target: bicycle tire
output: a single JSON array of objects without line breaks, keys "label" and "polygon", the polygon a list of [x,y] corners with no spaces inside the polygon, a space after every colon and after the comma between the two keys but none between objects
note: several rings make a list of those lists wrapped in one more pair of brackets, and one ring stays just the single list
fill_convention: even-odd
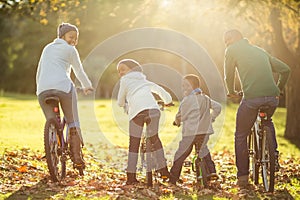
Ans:
[{"label": "bicycle tire", "polygon": [[153,165],[152,160],[153,162],[152,153],[153,155],[152,149],[152,145],[151,141],[147,138],[146,139],[146,183],[148,187],[152,187],[153,185],[153,175],[152,171],[153,169]]},{"label": "bicycle tire", "polygon": [[208,173],[206,164],[204,160],[202,159],[200,162],[200,168],[202,173],[202,177],[203,185],[206,189],[208,186]]},{"label": "bicycle tire", "polygon": [[193,170],[196,174],[196,178],[197,182],[199,185],[203,185],[202,180],[202,175],[200,165],[200,159],[198,156],[197,158],[192,161],[194,161],[192,165],[192,172]]},{"label": "bicycle tire", "polygon": [[208,185],[207,172],[207,170],[205,162],[198,157],[195,160],[195,164],[194,171],[196,172],[196,176],[197,184],[204,187],[205,189]]},{"label": "bicycle tire", "polygon": [[62,151],[63,151],[62,147],[61,136],[59,133],[59,125],[56,119],[49,119],[48,121],[47,119],[44,129],[44,147],[46,155],[46,158],[47,164],[51,179],[54,182],[58,182],[62,180],[65,176],[66,172],[66,163],[64,159],[62,159]]},{"label": "bicycle tire", "polygon": [[258,155],[258,148],[256,134],[256,130],[257,132],[255,125],[251,131],[250,135],[248,137],[248,146],[249,150],[251,150],[252,155],[249,155],[252,170],[252,175],[251,177],[253,182],[257,185],[259,182],[259,172]]},{"label": "bicycle tire", "polygon": [[152,187],[153,185],[153,177],[152,179],[153,176],[152,171],[147,171],[146,174],[146,183],[148,187]]},{"label": "bicycle tire", "polygon": [[264,132],[262,142],[262,155],[262,174],[263,184],[266,191],[267,192],[273,192],[274,190],[275,176],[275,147],[271,133],[270,128],[266,126],[264,126],[263,130]]},{"label": "bicycle tire", "polygon": [[85,175],[84,174],[82,166],[81,168],[78,168],[79,174],[81,176]]}]

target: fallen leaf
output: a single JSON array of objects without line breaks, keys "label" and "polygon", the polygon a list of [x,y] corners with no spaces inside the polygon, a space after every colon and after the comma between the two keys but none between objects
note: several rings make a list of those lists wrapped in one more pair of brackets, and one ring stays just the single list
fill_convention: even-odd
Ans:
[{"label": "fallen leaf", "polygon": [[22,165],[24,166],[19,167],[17,170],[22,173],[24,173],[28,172],[28,169],[26,165]]}]

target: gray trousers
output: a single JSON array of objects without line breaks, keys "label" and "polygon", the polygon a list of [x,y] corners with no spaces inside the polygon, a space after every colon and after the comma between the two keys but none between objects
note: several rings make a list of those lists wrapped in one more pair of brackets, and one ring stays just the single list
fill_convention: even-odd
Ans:
[{"label": "gray trousers", "polygon": [[50,96],[56,96],[59,98],[61,107],[65,118],[69,128],[74,127],[80,127],[79,120],[77,104],[77,95],[76,90],[72,84],[71,91],[68,93],[53,89],[45,91],[38,95],[38,100],[46,119],[47,120],[51,118],[55,118],[55,114],[53,111],[53,107],[45,103],[45,98],[49,97]]}]

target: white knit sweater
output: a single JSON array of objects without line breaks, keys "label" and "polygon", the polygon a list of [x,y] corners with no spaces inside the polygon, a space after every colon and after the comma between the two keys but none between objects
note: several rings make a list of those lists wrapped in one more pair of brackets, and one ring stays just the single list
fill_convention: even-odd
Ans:
[{"label": "white knit sweater", "polygon": [[168,104],[172,102],[172,98],[170,94],[163,89],[163,88],[156,84],[147,80],[145,75],[140,72],[132,71],[123,76],[120,81],[120,87],[118,95],[118,105],[122,107],[126,107],[126,100],[128,104],[128,110],[129,120],[133,119],[138,113],[144,110],[149,109],[159,109],[159,107],[152,93],[152,92],[160,96],[164,103]]},{"label": "white knit sweater", "polygon": [[36,94],[38,95],[42,92],[51,89],[56,89],[68,93],[71,88],[72,81],[70,77],[71,70],[71,66],[77,78],[80,82],[83,88],[91,87],[91,83],[83,69],[77,49],[73,46],[69,45],[66,41],[62,39],[56,38],[53,42],[47,45],[43,50],[38,66],[36,77],[36,81],[37,87]]}]

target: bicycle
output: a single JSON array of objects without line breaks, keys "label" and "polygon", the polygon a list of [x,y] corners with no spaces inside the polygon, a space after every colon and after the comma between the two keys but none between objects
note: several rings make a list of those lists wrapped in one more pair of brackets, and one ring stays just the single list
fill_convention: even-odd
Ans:
[{"label": "bicycle", "polygon": [[251,130],[251,132],[247,139],[248,146],[249,158],[251,164],[252,170],[252,175],[251,177],[255,185],[259,185],[259,171],[261,168],[261,174],[264,187],[267,192],[274,192],[275,172],[275,147],[273,142],[270,128],[265,124],[267,119],[267,115],[266,111],[270,108],[267,106],[261,106],[258,111],[257,118]]},{"label": "bicycle", "polygon": [[[147,169],[146,170],[146,184],[148,187],[152,187],[153,185],[153,177],[155,177],[155,181],[157,176],[158,178],[158,166],[157,162],[154,148],[152,143],[147,135],[144,131],[141,139],[140,150],[141,163],[141,167],[140,170],[142,171],[143,168]],[[172,103],[165,105],[163,101],[159,100],[157,102],[159,106],[161,111],[164,111],[164,107],[167,106],[174,106],[174,104]],[[162,179],[165,180],[169,177],[161,176]]]},{"label": "bicycle", "polygon": [[[55,118],[48,119],[45,124],[44,131],[44,146],[46,157],[47,164],[51,179],[54,182],[58,182],[64,179],[66,175],[66,161],[69,159],[67,158],[72,156],[69,147],[68,141],[68,137],[69,127],[66,128],[66,133],[64,136],[64,130],[66,126],[66,122],[65,118],[60,116],[60,101],[57,96],[53,95],[44,99],[45,103],[51,105],[52,109],[55,114]],[[83,176],[84,174],[83,172],[84,166],[72,165],[78,170],[80,175]],[[82,157],[82,151],[81,154]]]}]

